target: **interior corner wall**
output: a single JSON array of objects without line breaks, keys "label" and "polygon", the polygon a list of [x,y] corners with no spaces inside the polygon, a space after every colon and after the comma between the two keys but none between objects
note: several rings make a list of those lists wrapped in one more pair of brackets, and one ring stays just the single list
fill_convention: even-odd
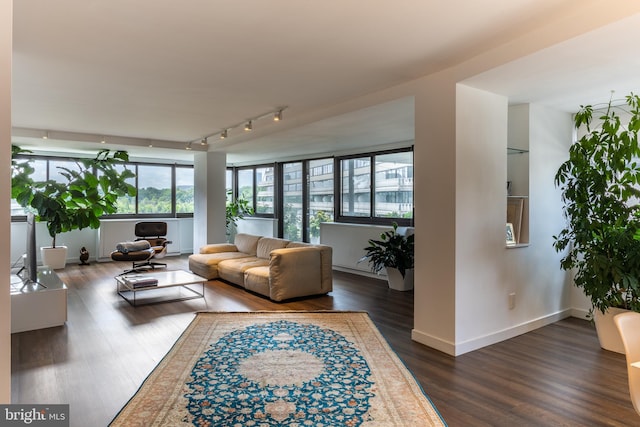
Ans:
[{"label": "interior corner wall", "polygon": [[208,243],[221,242],[226,240],[225,212],[226,200],[226,154],[219,152],[206,152],[194,154],[194,194],[193,239],[193,253],[198,253],[200,247]]},{"label": "interior corner wall", "polygon": [[[459,355],[530,331],[568,316],[571,310],[567,274],[559,268],[560,255],[553,248],[553,235],[559,231],[563,223],[560,196],[554,184],[555,172],[566,156],[572,133],[570,114],[531,104],[523,123],[529,142],[529,192],[530,244],[524,247],[507,248],[505,244],[506,196],[506,164],[508,105],[505,97],[458,84],[456,130],[457,161],[456,210],[456,328],[455,354]],[[515,294],[515,308],[509,305],[509,294]]]},{"label": "interior corner wall", "polygon": [[5,261],[0,264],[0,276],[4,285],[0,285],[0,340],[0,403],[7,404],[11,402],[11,308],[9,288],[10,267],[9,267],[10,239],[6,236],[10,236],[10,201],[11,115],[11,73],[13,4],[12,0],[0,0],[0,140],[0,150],[5,154],[0,156],[4,160],[0,168],[0,198],[3,207],[0,211],[0,234],[6,237],[0,242],[0,253]]},{"label": "interior corner wall", "polygon": [[504,273],[506,207],[508,99],[503,96],[458,84],[456,92],[456,225],[456,319],[456,356],[468,351],[468,341],[473,340],[489,331],[495,331],[502,320],[495,313],[506,307],[507,295]]},{"label": "interior corner wall", "polygon": [[449,354],[453,354],[455,350],[455,234],[455,170],[455,84],[447,73],[428,76],[416,83],[415,104],[414,185],[415,227],[414,327],[411,336],[416,341]]}]

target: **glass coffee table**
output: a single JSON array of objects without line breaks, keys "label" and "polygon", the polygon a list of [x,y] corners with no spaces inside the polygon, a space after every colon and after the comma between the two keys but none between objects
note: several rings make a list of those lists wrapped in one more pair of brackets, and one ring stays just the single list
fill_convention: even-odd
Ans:
[{"label": "glass coffee table", "polygon": [[[115,277],[117,293],[130,304],[134,306],[164,302],[169,302],[187,300],[197,298],[204,298],[204,283],[208,280],[200,276],[181,270],[173,270],[158,272],[153,271],[141,273],[120,275]],[[169,292],[167,288],[177,288]],[[142,294],[143,298],[138,298],[138,294]]]}]

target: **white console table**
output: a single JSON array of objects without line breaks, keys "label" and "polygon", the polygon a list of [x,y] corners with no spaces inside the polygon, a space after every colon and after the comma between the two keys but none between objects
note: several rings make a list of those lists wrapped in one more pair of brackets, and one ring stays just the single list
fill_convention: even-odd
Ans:
[{"label": "white console table", "polygon": [[46,267],[39,267],[38,272],[38,282],[44,286],[32,283],[24,285],[22,279],[15,275],[11,275],[10,291],[11,299],[11,332],[15,333],[63,325],[67,319],[67,288],[54,271]]}]

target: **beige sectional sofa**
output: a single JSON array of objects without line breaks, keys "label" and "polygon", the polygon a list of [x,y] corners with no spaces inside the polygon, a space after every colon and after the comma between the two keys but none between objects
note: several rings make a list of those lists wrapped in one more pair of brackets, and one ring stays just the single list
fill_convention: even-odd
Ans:
[{"label": "beige sectional sofa", "polygon": [[291,298],[328,293],[332,290],[332,248],[328,246],[288,241],[290,240],[238,233],[233,243],[208,244],[200,248],[200,253],[189,256],[189,267],[192,272],[209,280],[219,278],[241,286],[248,290],[264,295],[275,301],[280,301]]}]

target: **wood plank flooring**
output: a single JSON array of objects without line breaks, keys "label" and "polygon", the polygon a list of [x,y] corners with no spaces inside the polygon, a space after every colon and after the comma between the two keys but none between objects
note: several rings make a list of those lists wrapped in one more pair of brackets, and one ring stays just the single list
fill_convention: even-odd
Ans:
[{"label": "wood plank flooring", "polygon": [[[629,400],[624,356],[600,349],[593,327],[587,321],[570,318],[495,345],[454,358],[414,342],[409,338],[413,322],[413,292],[390,291],[383,281],[338,272],[334,273],[334,291],[326,296],[283,303],[275,303],[226,283],[213,281],[206,284],[206,299],[166,303],[134,308],[116,294],[114,276],[129,266],[125,263],[93,263],[89,266],[70,265],[58,274],[68,284],[68,321],[65,326],[21,333],[12,335],[12,402],[17,403],[70,403],[71,426],[83,427],[107,425],[171,347],[198,310],[242,311],[255,310],[366,310],[390,344],[419,381],[449,426],[640,426],[640,421]],[[187,269],[187,258],[183,257],[166,257],[170,269]]]}]

